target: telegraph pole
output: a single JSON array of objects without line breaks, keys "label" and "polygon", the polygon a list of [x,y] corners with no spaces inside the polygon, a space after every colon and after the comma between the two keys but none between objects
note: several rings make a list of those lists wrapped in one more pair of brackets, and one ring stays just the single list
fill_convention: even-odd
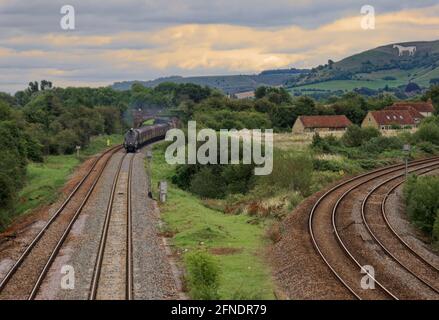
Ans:
[{"label": "telegraph pole", "polygon": [[407,182],[408,176],[408,163],[411,149],[411,145],[407,144],[406,143],[403,147],[403,151],[405,152],[405,179]]}]

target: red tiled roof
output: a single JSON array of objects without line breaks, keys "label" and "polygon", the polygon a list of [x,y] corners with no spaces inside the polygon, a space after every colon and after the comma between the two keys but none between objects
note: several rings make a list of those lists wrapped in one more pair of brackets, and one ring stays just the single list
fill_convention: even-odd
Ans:
[{"label": "red tiled roof", "polygon": [[394,105],[390,107],[405,107],[410,106],[417,110],[419,112],[429,112],[433,113],[434,111],[434,107],[431,101],[431,100],[427,102],[400,102],[394,103]]},{"label": "red tiled roof", "polygon": [[345,128],[353,124],[346,116],[342,115],[338,115],[332,116],[300,116],[299,118],[305,128]]},{"label": "red tiled roof", "polygon": [[410,105],[393,105],[386,108],[384,109],[387,110],[404,110],[409,111],[412,117],[419,120],[423,119],[424,117],[420,112]]},{"label": "red tiled roof", "polygon": [[371,111],[372,116],[376,120],[379,125],[404,125],[404,126],[417,124],[414,117],[412,116],[410,111],[406,110],[383,110],[379,111]]}]

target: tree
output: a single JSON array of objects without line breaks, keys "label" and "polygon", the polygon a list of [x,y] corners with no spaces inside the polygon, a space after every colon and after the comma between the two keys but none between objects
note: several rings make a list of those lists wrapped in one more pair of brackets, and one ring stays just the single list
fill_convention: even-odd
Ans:
[{"label": "tree", "polygon": [[439,85],[433,85],[435,86],[431,86],[429,90],[427,92],[424,97],[425,100],[430,99],[431,99],[434,106],[435,106],[436,114],[439,115]]},{"label": "tree", "polygon": [[39,91],[39,85],[37,81],[33,81],[35,82],[29,82],[28,89],[27,89],[31,94]]},{"label": "tree", "polygon": [[204,167],[194,175],[192,179],[190,187],[190,191],[198,195],[203,198],[212,198],[216,199],[223,198],[225,194],[225,184],[223,180],[219,175],[214,174],[211,168],[207,167]]},{"label": "tree", "polygon": [[367,141],[373,138],[381,136],[381,134],[378,130],[372,127],[362,128],[356,125],[350,125],[347,129],[342,138],[342,142],[349,147],[358,147],[362,145]]},{"label": "tree", "polygon": [[328,61],[328,65],[329,69],[333,69],[334,61],[330,59]]},{"label": "tree", "polygon": [[41,82],[41,86],[40,86],[42,91],[49,89],[53,88],[52,87],[52,82],[46,80],[42,80]]}]

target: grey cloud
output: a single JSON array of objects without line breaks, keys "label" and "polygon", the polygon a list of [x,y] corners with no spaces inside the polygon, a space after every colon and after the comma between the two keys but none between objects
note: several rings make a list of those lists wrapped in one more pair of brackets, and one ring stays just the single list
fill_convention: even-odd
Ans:
[{"label": "grey cloud", "polygon": [[[0,2],[0,49],[5,48],[15,51],[16,55],[5,58],[0,57],[0,90],[13,91],[23,88],[34,76],[51,78],[54,82],[85,83],[110,83],[116,81],[137,79],[141,80],[174,74],[194,75],[211,74],[229,74],[233,72],[225,68],[218,67],[207,70],[198,68],[188,71],[171,66],[163,70],[134,65],[128,68],[121,66],[115,66],[99,59],[99,55],[103,50],[126,49],[156,49],[155,45],[148,42],[147,39],[121,40],[97,48],[91,44],[78,47],[74,44],[63,47],[56,47],[46,42],[40,42],[37,38],[49,34],[65,33],[60,28],[60,8],[66,4],[74,5],[76,12],[76,30],[68,33],[74,35],[110,35],[123,32],[152,32],[167,26],[182,24],[225,24],[263,28],[277,28],[294,25],[304,28],[313,29],[336,20],[347,15],[359,15],[361,6],[367,3],[375,6],[378,14],[405,9],[426,7],[437,4],[437,0],[414,1],[410,0],[334,0],[330,1],[286,0],[183,0],[91,0],[35,0],[29,1],[9,0]],[[246,48],[244,42],[230,47],[224,44],[213,45],[212,50],[224,50]],[[36,37],[34,41],[30,40],[23,43],[11,43],[8,39],[21,36]],[[29,58],[24,53],[29,50],[43,50],[47,55]],[[66,74],[52,75],[49,70],[61,70]],[[300,61],[295,66],[300,67],[305,63]],[[280,49],[271,53],[283,53]],[[301,52],[311,49],[302,47]]]},{"label": "grey cloud", "polygon": [[[213,1],[199,0],[128,0],[124,1],[106,0],[96,0],[92,1],[78,0],[66,1],[54,0],[21,1],[12,0],[0,6],[0,25],[4,28],[12,28],[29,32],[53,32],[59,30],[60,9],[66,2],[74,6],[76,11],[76,22],[78,31],[85,34],[92,33],[109,33],[123,30],[127,31],[142,30],[167,25],[186,23],[210,23],[243,25],[257,27],[273,27],[293,24],[308,28],[314,28],[332,21],[348,14],[359,14],[360,8],[365,4],[365,0],[321,0],[313,1],[301,0],[297,1],[283,0],[268,1],[264,0],[217,0]],[[366,3],[376,6],[377,12],[384,13],[390,11],[406,8],[425,7],[436,4],[437,0],[416,1],[410,0],[371,0]]]}]

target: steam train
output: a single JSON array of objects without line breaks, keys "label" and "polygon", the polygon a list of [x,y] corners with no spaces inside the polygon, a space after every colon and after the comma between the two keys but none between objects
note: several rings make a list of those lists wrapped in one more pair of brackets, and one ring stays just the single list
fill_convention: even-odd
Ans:
[{"label": "steam train", "polygon": [[149,142],[152,142],[163,138],[168,130],[177,126],[174,120],[147,126],[136,128],[132,128],[125,134],[124,141],[123,145],[127,153],[135,152],[145,144]]}]

